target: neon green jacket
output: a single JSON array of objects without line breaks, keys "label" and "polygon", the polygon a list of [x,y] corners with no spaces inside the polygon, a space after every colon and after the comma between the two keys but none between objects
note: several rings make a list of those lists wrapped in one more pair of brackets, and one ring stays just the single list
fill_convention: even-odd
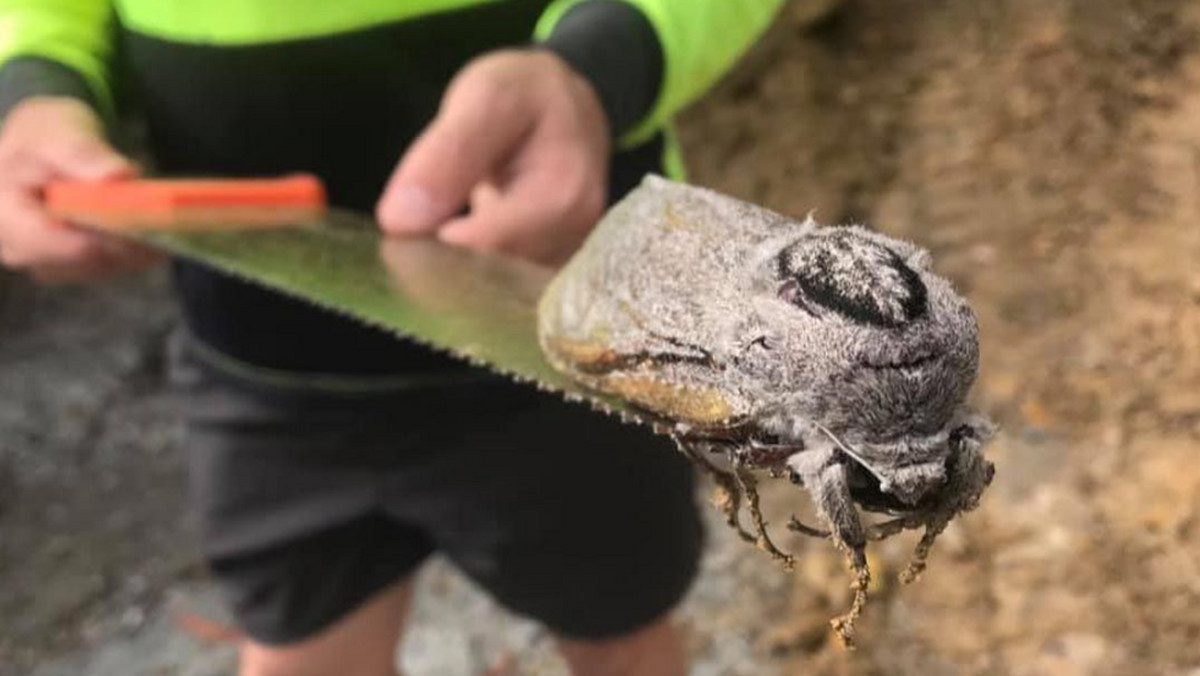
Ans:
[{"label": "neon green jacket", "polygon": [[[289,40],[351,31],[374,25],[409,20],[470,6],[492,4],[489,0],[235,0],[0,0],[0,64],[20,56],[39,56],[66,65],[84,77],[102,106],[111,106],[109,61],[113,51],[111,33],[114,14],[124,26],[140,33],[186,43],[233,45]],[[709,88],[768,25],[783,0],[621,0],[640,11],[653,27],[662,51],[663,69],[659,91],[649,111],[624,133],[625,143],[637,143],[665,125],[670,117]],[[549,39],[564,16],[575,7],[596,0],[555,0],[544,7],[534,32],[537,39]]]}]

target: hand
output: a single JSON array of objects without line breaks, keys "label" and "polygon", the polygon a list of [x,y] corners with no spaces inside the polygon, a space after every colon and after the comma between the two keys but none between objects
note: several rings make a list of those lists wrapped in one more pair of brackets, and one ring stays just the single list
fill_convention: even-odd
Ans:
[{"label": "hand", "polygon": [[467,65],[450,84],[435,120],[411,146],[395,171],[377,207],[377,217],[386,233],[410,235],[437,235],[443,242],[484,250],[500,251],[543,263],[561,264],[575,251],[602,214],[606,200],[610,139],[606,116],[592,87],[555,54],[539,51],[507,51],[490,54]]},{"label": "hand", "polygon": [[122,271],[144,267],[159,259],[158,255],[136,245],[72,227],[48,215],[40,201],[41,190],[53,179],[100,180],[128,177],[136,174],[135,166],[111,148],[104,140],[100,121],[88,106],[72,98],[31,98],[13,109],[0,132],[0,263],[10,268],[27,272],[40,281],[55,282],[80,281],[106,277]]}]

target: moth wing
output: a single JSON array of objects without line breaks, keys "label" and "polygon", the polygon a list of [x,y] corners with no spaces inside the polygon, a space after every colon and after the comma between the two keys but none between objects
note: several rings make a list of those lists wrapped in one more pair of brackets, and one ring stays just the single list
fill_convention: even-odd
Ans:
[{"label": "moth wing", "polygon": [[665,416],[707,424],[744,414],[747,405],[716,368],[722,359],[721,343],[739,317],[745,314],[744,263],[752,256],[756,244],[770,234],[778,235],[781,216],[718,194],[651,176],[607,214],[579,251],[550,284],[539,305],[539,340],[554,366],[594,388],[622,396]]}]

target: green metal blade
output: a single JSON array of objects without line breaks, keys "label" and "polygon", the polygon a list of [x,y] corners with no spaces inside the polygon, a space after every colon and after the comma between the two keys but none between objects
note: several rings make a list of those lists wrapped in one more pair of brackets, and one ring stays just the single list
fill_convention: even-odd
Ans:
[{"label": "green metal blade", "polygon": [[[124,232],[137,241],[323,307],[544,389],[561,393],[571,399],[585,399],[597,408],[635,422],[645,422],[618,399],[589,391],[552,368],[544,357],[537,339],[537,302],[554,271],[521,260],[465,250],[430,239],[383,237],[373,221],[353,213],[333,209],[300,226],[263,227],[260,218],[249,220],[244,228],[228,215],[211,229],[138,229]],[[114,225],[113,216],[89,217],[85,214],[72,216],[77,222]]]}]

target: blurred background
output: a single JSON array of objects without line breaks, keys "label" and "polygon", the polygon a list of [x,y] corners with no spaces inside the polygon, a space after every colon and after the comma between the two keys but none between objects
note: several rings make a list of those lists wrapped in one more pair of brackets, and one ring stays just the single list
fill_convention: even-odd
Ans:
[{"label": "blurred background", "polygon": [[[821,222],[860,222],[921,243],[970,299],[981,320],[983,361],[975,402],[1001,423],[1003,432],[990,449],[998,475],[981,508],[953,525],[937,545],[924,579],[905,589],[893,581],[915,541],[911,534],[874,548],[877,588],[860,627],[860,650],[848,654],[829,639],[825,621],[843,608],[849,577],[828,544],[778,536],[804,555],[794,576],[729,537],[710,508],[711,541],[703,575],[682,613],[701,675],[971,674],[1200,676],[1200,3],[1193,0],[795,0],[739,70],[684,118],[681,130],[694,181],[799,217],[814,208]],[[169,398],[162,396],[162,340],[174,322],[162,277],[148,276],[95,288],[41,289],[0,277],[0,674],[220,675],[232,664],[231,648],[184,635],[169,619],[172,609],[212,603],[183,509],[184,477]],[[400,658],[414,676],[473,676],[509,653],[519,674],[564,674],[537,630],[497,609],[439,561],[425,570],[417,621]],[[787,486],[773,486],[767,498],[776,522],[806,499]]]}]

